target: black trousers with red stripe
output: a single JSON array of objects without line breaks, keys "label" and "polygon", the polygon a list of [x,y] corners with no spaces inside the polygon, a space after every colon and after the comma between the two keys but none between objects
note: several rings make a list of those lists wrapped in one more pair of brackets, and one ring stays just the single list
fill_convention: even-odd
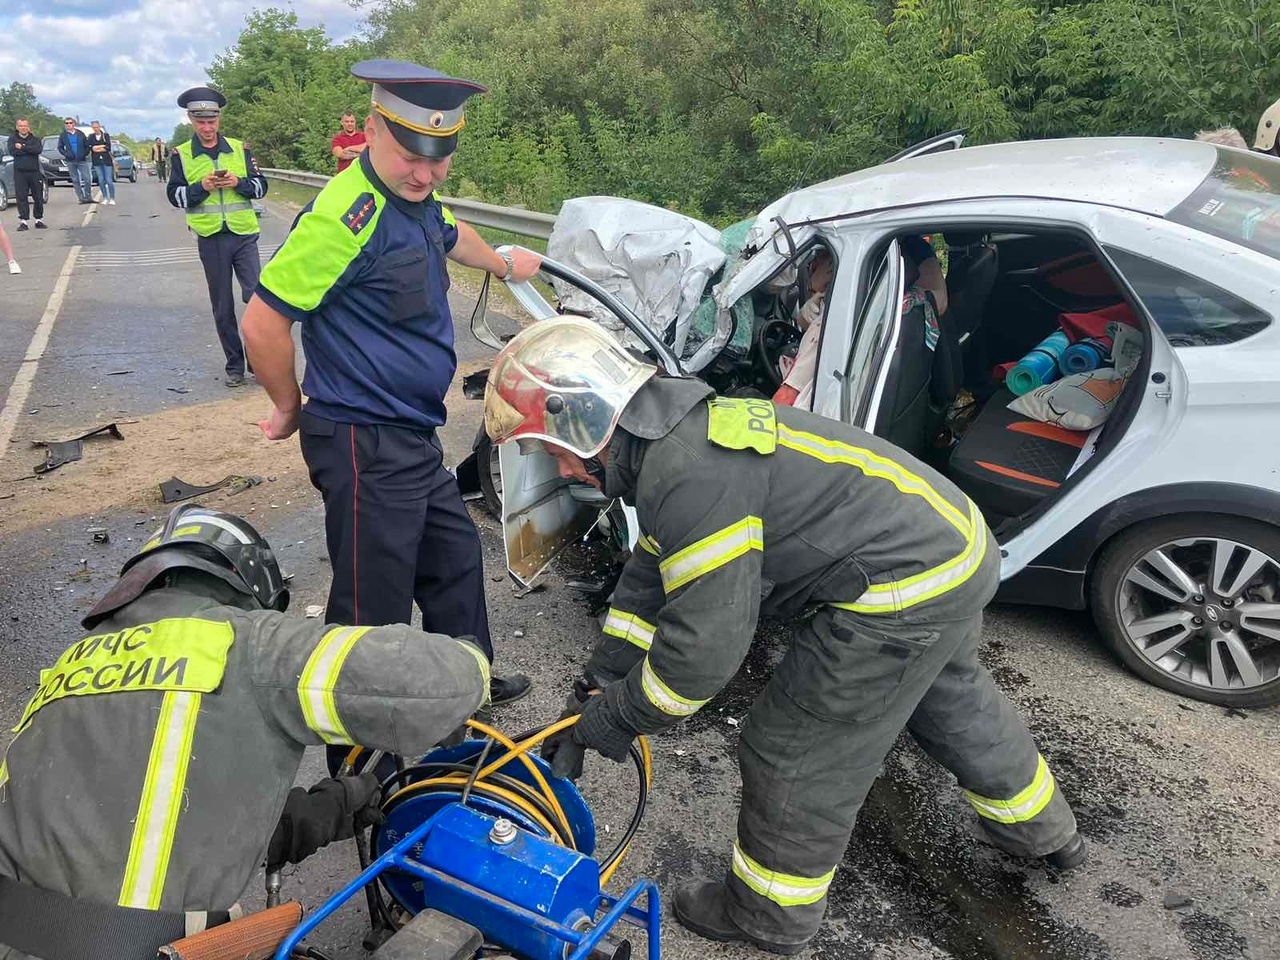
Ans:
[{"label": "black trousers with red stripe", "polygon": [[346,626],[409,623],[415,601],[422,612],[423,630],[455,636],[472,636],[491,659],[493,654],[485,604],[482,553],[478,532],[464,505],[455,477],[444,467],[442,446],[434,433],[387,426],[358,426],[320,418],[304,410],[300,418],[301,449],[314,486],[321,492],[325,505],[327,545],[333,573],[325,621]]}]

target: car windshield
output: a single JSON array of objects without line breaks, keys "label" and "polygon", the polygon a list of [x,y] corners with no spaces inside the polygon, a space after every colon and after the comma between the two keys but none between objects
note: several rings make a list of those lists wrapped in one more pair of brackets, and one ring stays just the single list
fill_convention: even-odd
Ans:
[{"label": "car windshield", "polygon": [[1169,219],[1280,259],[1280,162],[1272,157],[1219,147],[1217,162],[1209,175],[1186,199],[1170,212]]}]

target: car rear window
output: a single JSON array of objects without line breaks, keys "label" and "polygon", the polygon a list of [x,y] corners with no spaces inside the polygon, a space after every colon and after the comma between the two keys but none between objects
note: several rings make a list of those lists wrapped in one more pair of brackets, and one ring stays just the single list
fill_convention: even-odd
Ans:
[{"label": "car rear window", "polygon": [[1280,159],[1227,148],[1218,148],[1218,156],[1213,170],[1191,194],[1168,214],[1169,219],[1280,259]]},{"label": "car rear window", "polygon": [[1258,333],[1270,324],[1271,318],[1266,312],[1221,288],[1162,263],[1110,246],[1107,252],[1149,311],[1152,317],[1174,347],[1214,346],[1237,342]]}]

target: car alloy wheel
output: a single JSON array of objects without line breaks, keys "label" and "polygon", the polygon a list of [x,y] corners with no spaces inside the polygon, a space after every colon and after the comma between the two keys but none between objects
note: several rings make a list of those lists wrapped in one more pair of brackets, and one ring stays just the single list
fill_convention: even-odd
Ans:
[{"label": "car alloy wheel", "polygon": [[1260,523],[1221,516],[1206,523],[1174,518],[1125,535],[1101,562],[1095,576],[1107,578],[1100,586],[1115,598],[1094,610],[1114,649],[1136,671],[1166,688],[1215,703],[1256,706],[1280,701],[1280,533]]},{"label": "car alloy wheel", "polygon": [[6,210],[8,206],[8,194],[3,182],[0,182],[0,211]]}]

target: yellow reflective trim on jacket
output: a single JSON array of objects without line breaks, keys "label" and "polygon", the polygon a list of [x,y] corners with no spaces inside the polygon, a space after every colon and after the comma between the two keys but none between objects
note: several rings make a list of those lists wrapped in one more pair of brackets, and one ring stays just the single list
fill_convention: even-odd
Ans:
[{"label": "yellow reflective trim on jacket", "polygon": [[742,520],[728,526],[686,547],[659,563],[665,593],[669,595],[691,581],[714,570],[754,549],[764,551],[763,522],[760,518],[749,515]]},{"label": "yellow reflective trim on jacket", "polygon": [[972,533],[963,550],[954,557],[942,564],[900,581],[873,584],[854,602],[833,602],[831,606],[862,613],[874,613],[897,612],[939,596],[965,583],[981,565],[987,549],[987,535],[976,506],[971,504],[970,517]]},{"label": "yellow reflective trim on jacket", "polygon": [[157,723],[118,902],[119,906],[154,910],[160,907],[180,811],[183,805],[187,773],[202,694],[187,692],[169,692],[164,695]]},{"label": "yellow reflective trim on jacket", "polygon": [[0,762],[0,790],[6,785],[9,780],[9,771],[6,759]]},{"label": "yellow reflective trim on jacket", "polygon": [[344,663],[354,645],[370,628],[366,627],[338,627],[325,634],[310,655],[300,676],[297,689],[306,724],[327,743],[350,744],[351,739],[342,722],[336,706],[334,690]]},{"label": "yellow reflective trim on jacket", "polygon": [[646,622],[635,614],[611,607],[607,615],[603,629],[604,633],[624,640],[647,652],[651,647],[656,629],[653,624]]},{"label": "yellow reflective trim on jacket", "polygon": [[968,542],[972,534],[973,524],[958,508],[947,501],[922,478],[893,461],[865,449],[804,432],[792,430],[782,423],[777,426],[779,445],[827,463],[852,466],[867,476],[887,480],[903,493],[921,497],[960,532]]},{"label": "yellow reflective trim on jacket", "polygon": [[642,667],[641,679],[643,692],[651,704],[660,711],[671,716],[686,717],[695,713],[709,700],[695,700],[683,697],[670,688],[654,671],[647,656]]},{"label": "yellow reflective trim on jacket", "polygon": [[443,219],[446,225],[457,227],[457,221],[455,216],[449,207],[440,202],[440,198],[437,192],[433,191],[432,196],[440,205]]},{"label": "yellow reflective trim on jacket", "polygon": [[467,652],[474,656],[480,669],[482,676],[484,693],[482,703],[488,703],[490,695],[491,666],[485,654],[477,647],[467,642],[458,640],[459,645]]},{"label": "yellow reflective trim on jacket", "polygon": [[805,877],[769,870],[745,854],[735,841],[733,852],[732,872],[757,894],[784,907],[806,905],[818,902],[825,896],[834,877],[835,869],[817,877]]},{"label": "yellow reflective trim on jacket", "polygon": [[638,538],[638,545],[647,552],[656,557],[660,557],[661,553],[661,548],[657,541],[648,535],[643,535]]},{"label": "yellow reflective trim on jacket", "polygon": [[752,449],[761,454],[772,454],[776,450],[778,425],[774,406],[770,401],[761,399],[727,398],[716,397],[708,401],[708,440],[716,445],[729,449],[739,450]]},{"label": "yellow reflective trim on jacket", "polygon": [[988,798],[966,790],[964,796],[981,816],[1006,824],[1026,822],[1038,815],[1052,799],[1055,789],[1055,780],[1042,755],[1038,757],[1037,770],[1031,784],[1008,801]]},{"label": "yellow reflective trim on jacket", "polygon": [[38,688],[27,705],[14,732],[21,732],[40,709],[55,701],[69,697],[156,690],[169,691],[213,692],[221,683],[234,632],[229,622],[189,618],[171,618],[83,638],[65,651],[53,667],[42,671]]}]

